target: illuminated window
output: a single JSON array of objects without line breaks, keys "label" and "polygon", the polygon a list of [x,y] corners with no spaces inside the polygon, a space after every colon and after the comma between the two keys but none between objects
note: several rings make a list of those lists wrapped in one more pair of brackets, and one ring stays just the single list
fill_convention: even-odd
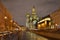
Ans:
[{"label": "illuminated window", "polygon": [[41,25],[39,23],[38,25],[38,29],[40,29]]}]

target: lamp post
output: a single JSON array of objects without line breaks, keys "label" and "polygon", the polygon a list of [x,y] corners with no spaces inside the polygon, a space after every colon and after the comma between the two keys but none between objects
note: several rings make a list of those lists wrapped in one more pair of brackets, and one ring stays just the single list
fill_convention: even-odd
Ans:
[{"label": "lamp post", "polygon": [[13,20],[10,20],[11,25],[11,29],[10,30],[12,31]]},{"label": "lamp post", "polygon": [[5,27],[7,31],[8,30],[7,25],[7,16],[5,16],[4,19],[5,23]]}]

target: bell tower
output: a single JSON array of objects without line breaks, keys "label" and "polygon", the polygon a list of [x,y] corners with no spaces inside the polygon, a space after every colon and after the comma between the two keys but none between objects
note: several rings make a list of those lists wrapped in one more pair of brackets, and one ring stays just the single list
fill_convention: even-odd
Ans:
[{"label": "bell tower", "polygon": [[33,6],[32,10],[32,14],[33,20],[38,18],[37,17],[35,6]]},{"label": "bell tower", "polygon": [[35,6],[33,6],[32,11],[32,15],[36,14],[36,11]]}]

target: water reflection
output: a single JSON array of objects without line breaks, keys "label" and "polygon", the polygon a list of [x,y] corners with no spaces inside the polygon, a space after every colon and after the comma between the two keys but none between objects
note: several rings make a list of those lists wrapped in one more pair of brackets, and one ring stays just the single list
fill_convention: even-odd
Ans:
[{"label": "water reflection", "polygon": [[22,32],[22,37],[21,35],[22,39],[23,40],[48,40],[48,39],[43,37],[39,35],[34,34],[36,33],[26,32]]},{"label": "water reflection", "polygon": [[29,37],[29,40],[48,40],[48,39],[43,37],[30,32],[27,32],[25,33],[29,35],[26,37]]}]

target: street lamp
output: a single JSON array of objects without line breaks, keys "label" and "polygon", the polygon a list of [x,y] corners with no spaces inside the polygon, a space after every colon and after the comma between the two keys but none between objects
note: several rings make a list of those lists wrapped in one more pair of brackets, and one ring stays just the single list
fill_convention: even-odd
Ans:
[{"label": "street lamp", "polygon": [[6,29],[8,30],[6,22],[7,18],[7,16],[4,17],[5,25]]},{"label": "street lamp", "polygon": [[13,20],[10,20],[10,22],[13,22]]},{"label": "street lamp", "polygon": [[11,25],[11,29],[12,31],[13,20],[10,20]]},{"label": "street lamp", "polygon": [[4,19],[7,19],[7,16],[5,16]]}]

